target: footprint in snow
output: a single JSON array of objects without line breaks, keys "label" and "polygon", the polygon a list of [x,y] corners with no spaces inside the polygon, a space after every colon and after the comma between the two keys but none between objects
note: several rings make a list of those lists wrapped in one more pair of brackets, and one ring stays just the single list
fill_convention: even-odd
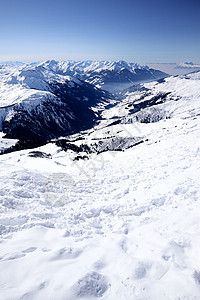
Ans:
[{"label": "footprint in snow", "polygon": [[12,254],[6,254],[2,259],[2,261],[5,261],[18,259],[23,257],[27,254],[19,253],[14,253]]},{"label": "footprint in snow", "polygon": [[147,272],[146,273],[146,268],[143,266],[139,266],[139,267],[135,269],[134,276],[135,279],[141,279],[145,277]]},{"label": "footprint in snow", "polygon": [[0,257],[0,260],[5,261],[13,260],[21,258],[25,256],[29,253],[33,252],[38,248],[34,247],[32,247],[22,250],[21,254],[19,251],[19,253],[15,252],[17,253],[11,253],[13,254],[9,253],[5,254],[3,257]]},{"label": "footprint in snow", "polygon": [[34,247],[29,247],[31,248],[28,248],[22,251],[24,253],[29,253],[33,252],[38,248]]},{"label": "footprint in snow", "polygon": [[134,278],[140,280],[148,276],[155,279],[155,280],[159,280],[167,273],[169,268],[165,266],[162,264],[155,262],[140,262],[134,271]]},{"label": "footprint in snow", "polygon": [[104,261],[100,259],[101,260],[96,261],[92,266],[94,270],[95,269],[97,271],[98,271],[104,268],[106,265]]},{"label": "footprint in snow", "polygon": [[189,242],[185,240],[181,241],[176,241],[172,240],[169,244],[170,245],[166,248],[162,257],[165,261],[173,262],[176,266],[180,266],[182,267],[186,266],[186,263],[185,248],[191,247]]},{"label": "footprint in snow", "polygon": [[17,190],[13,192],[13,196],[19,198],[33,198],[34,196],[34,194],[27,190],[23,190],[25,189],[21,190]]},{"label": "footprint in snow", "polygon": [[46,281],[42,282],[33,290],[22,295],[19,299],[22,300],[38,299],[42,299],[39,297],[38,296],[38,292],[39,292],[47,287],[48,287],[48,283],[49,282]]},{"label": "footprint in snow", "polygon": [[166,200],[166,197],[159,197],[161,198],[156,198],[151,201],[151,204],[156,207],[160,207],[164,205]]},{"label": "footprint in snow", "polygon": [[83,297],[87,298],[91,297],[95,297],[97,298],[102,297],[107,290],[109,286],[107,281],[105,277],[102,275],[96,272],[92,272],[87,274],[79,280],[75,284],[72,288],[77,297]]},{"label": "footprint in snow", "polygon": [[52,259],[52,260],[69,259],[74,259],[81,255],[82,251],[81,249],[77,248],[62,248],[58,250],[55,255]]},{"label": "footprint in snow", "polygon": [[195,270],[193,274],[193,277],[196,283],[196,284],[200,285],[200,272],[196,270]]}]

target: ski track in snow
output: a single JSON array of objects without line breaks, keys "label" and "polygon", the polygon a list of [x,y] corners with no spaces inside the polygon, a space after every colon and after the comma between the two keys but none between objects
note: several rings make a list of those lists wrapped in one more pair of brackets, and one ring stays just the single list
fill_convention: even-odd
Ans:
[{"label": "ski track in snow", "polygon": [[158,123],[141,125],[141,129],[149,131],[149,140],[124,152],[106,152],[99,156],[93,155],[89,161],[72,162],[66,153],[62,152],[57,153],[53,145],[46,145],[40,149],[52,153],[52,159],[42,158],[32,158],[28,156],[30,149],[0,156],[0,180],[2,188],[0,192],[0,299],[98,299],[174,299],[200,299],[200,267],[199,252],[200,246],[199,189],[200,167],[200,130],[197,104],[193,101],[189,107],[192,113],[186,113],[186,108],[177,101],[178,113],[182,109],[182,118],[174,112],[174,119],[162,120]]}]

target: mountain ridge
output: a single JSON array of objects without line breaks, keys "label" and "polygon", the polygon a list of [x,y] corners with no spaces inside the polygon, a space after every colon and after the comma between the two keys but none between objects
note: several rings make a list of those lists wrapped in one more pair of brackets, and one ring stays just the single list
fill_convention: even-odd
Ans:
[{"label": "mountain ridge", "polygon": [[128,83],[132,84],[144,81],[148,81],[160,79],[168,76],[169,75],[161,71],[150,68],[146,65],[140,65],[136,63],[128,63],[124,61],[64,61],[46,60],[39,65],[47,67],[57,73],[63,75],[67,75],[76,77],[80,79],[88,82],[100,88],[105,88],[106,84],[113,83],[117,84],[120,83]]}]

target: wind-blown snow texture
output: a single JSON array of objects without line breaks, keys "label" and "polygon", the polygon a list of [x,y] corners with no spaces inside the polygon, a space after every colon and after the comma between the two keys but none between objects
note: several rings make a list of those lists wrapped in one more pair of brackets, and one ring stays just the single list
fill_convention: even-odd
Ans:
[{"label": "wind-blown snow texture", "polygon": [[102,112],[103,119],[99,125],[81,134],[47,144],[34,150],[26,150],[0,156],[0,177],[2,188],[0,192],[0,207],[1,211],[0,224],[1,237],[0,244],[0,299],[99,299],[160,299],[200,299],[200,220],[199,216],[200,138],[200,71],[191,75],[168,78],[159,83],[147,83],[135,91],[126,91],[118,105]]}]

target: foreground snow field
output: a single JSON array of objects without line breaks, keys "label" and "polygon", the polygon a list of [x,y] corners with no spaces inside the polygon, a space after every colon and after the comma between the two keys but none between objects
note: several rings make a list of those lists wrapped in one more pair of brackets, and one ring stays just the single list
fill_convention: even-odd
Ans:
[{"label": "foreground snow field", "polygon": [[[137,98],[137,93],[127,93],[125,100],[117,106],[104,112],[105,120],[93,131],[89,131],[84,139],[90,144],[92,139],[112,134],[122,136],[127,135],[142,139],[142,143],[120,152],[106,151],[99,154],[92,153],[87,160],[75,160],[72,151],[65,152],[55,145],[51,143],[36,149],[50,155],[42,158],[31,155],[32,149],[6,154],[0,156],[0,180],[2,188],[0,192],[0,229],[1,233],[0,248],[0,299],[97,299],[151,299],[155,300],[166,299],[200,299],[200,206],[199,202],[200,196],[199,182],[200,174],[200,127],[199,123],[200,107],[200,73],[195,73],[187,77],[169,78],[158,84],[152,83],[144,85],[154,93],[163,92],[172,94],[166,102],[156,105],[160,115],[159,121],[151,123],[129,122],[125,113],[125,107]],[[108,127],[109,118],[121,114],[124,118],[122,123]]]}]

